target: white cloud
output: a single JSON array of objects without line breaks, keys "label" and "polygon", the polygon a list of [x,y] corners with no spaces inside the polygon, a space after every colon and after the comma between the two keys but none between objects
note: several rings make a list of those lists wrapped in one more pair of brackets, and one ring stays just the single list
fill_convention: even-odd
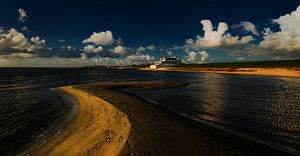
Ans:
[{"label": "white cloud", "polygon": [[249,42],[254,40],[252,36],[248,35],[249,36],[245,36],[240,39],[240,37],[238,36],[231,36],[231,34],[227,33],[222,39],[223,46],[224,45],[230,45],[228,46],[235,45],[240,45],[249,43]]},{"label": "white cloud", "polygon": [[190,51],[186,54],[188,54],[186,61],[187,62],[199,62],[197,61],[199,57],[200,61],[200,62],[204,62],[205,61],[209,58],[209,54],[205,51],[198,52],[192,51]]},{"label": "white cloud", "polygon": [[204,37],[197,36],[196,45],[200,47],[217,47],[222,45],[222,38],[224,34],[228,29],[228,27],[226,23],[222,22],[220,22],[216,31],[214,30],[212,24],[210,20],[202,20],[201,23],[203,25]]},{"label": "white cloud", "polygon": [[283,53],[286,52],[291,52],[289,53],[296,52],[300,53],[300,6],[298,6],[298,8],[294,11],[290,13],[273,20],[275,23],[279,24],[280,30],[281,31],[273,32],[270,28],[266,28],[264,34],[264,40],[260,43],[259,47],[263,49],[268,49],[274,51],[279,51]]},{"label": "white cloud", "polygon": [[155,45],[150,45],[145,48],[151,51],[153,51],[157,49]]},{"label": "white cloud", "polygon": [[167,55],[171,56],[172,55],[172,51],[168,50],[167,53]]},{"label": "white cloud", "polygon": [[188,54],[187,62],[188,60],[188,62],[192,62],[196,60],[197,53],[194,51],[190,51]]},{"label": "white cloud", "polygon": [[130,55],[124,58],[112,58],[108,57],[92,58],[86,58],[88,57],[84,54],[82,54],[81,61],[83,63],[91,65],[98,64],[96,65],[114,66],[132,65],[134,64],[138,65],[139,64],[147,64],[151,63],[155,60],[153,56],[147,55]]},{"label": "white cloud", "polygon": [[203,26],[204,36],[202,37],[198,35],[196,41],[192,39],[187,39],[186,42],[186,46],[187,46],[193,49],[202,48],[211,48],[225,46],[231,46],[247,44],[255,39],[250,35],[241,37],[237,36],[233,36],[229,33],[225,33],[228,29],[228,25],[226,23],[222,22],[219,23],[218,26],[217,30],[214,30],[212,24],[210,20],[202,20],[201,23]]},{"label": "white cloud", "polygon": [[112,33],[111,31],[108,31],[104,32],[94,32],[89,38],[82,41],[82,43],[94,43],[96,45],[112,45],[114,40],[113,37]]},{"label": "white cloud", "polygon": [[194,44],[194,40],[192,39],[188,39],[184,42],[189,45],[193,45]]},{"label": "white cloud", "polygon": [[83,50],[85,51],[83,52],[90,53],[98,53],[102,51],[103,49],[103,47],[101,46],[96,47],[92,45],[88,45],[86,46],[85,46]]},{"label": "white cloud", "polygon": [[59,42],[57,43],[65,43],[67,41],[63,39],[61,39],[57,41]]},{"label": "white cloud", "polygon": [[110,51],[116,54],[122,54],[126,53],[127,48],[122,46],[118,46],[113,49],[110,49]]},{"label": "white cloud", "polygon": [[252,33],[253,34],[258,36],[259,35],[254,24],[248,21],[242,21],[240,24],[245,30]]},{"label": "white cloud", "polygon": [[142,46],[138,47],[136,50],[138,53],[143,52],[147,49],[146,48]]},{"label": "white cloud", "polygon": [[238,57],[237,59],[238,61],[242,61],[246,59],[243,57]]},{"label": "white cloud", "polygon": [[86,63],[88,59],[88,58],[85,53],[81,53],[80,56],[81,56],[80,59],[83,63]]},{"label": "white cloud", "polygon": [[30,47],[30,43],[27,38],[23,35],[23,33],[18,32],[16,29],[12,28],[11,29],[6,31],[2,31],[2,33],[0,33],[0,49],[4,49],[11,48],[21,50],[29,49],[27,48]]},{"label": "white cloud", "polygon": [[278,56],[277,56],[272,59],[274,60],[278,60],[282,59]]},{"label": "white cloud", "polygon": [[[0,32],[0,53],[2,52],[4,55],[8,53],[12,53],[12,57],[31,57],[34,55],[30,53],[25,53],[28,52],[36,52],[43,49],[46,49],[46,41],[37,36],[35,37],[30,38],[30,40],[29,40],[25,37],[23,33],[17,31],[16,29],[12,28],[8,30],[2,30],[4,31]],[[17,51],[22,51],[22,53],[14,53]]]},{"label": "white cloud", "polygon": [[205,51],[201,51],[200,53],[199,51],[200,57],[201,62],[202,62],[206,61],[209,57],[209,54]]},{"label": "white cloud", "polygon": [[26,12],[24,11],[26,10],[19,8],[21,9],[18,9],[19,16],[18,19],[20,22],[25,22],[28,17]]},{"label": "white cloud", "polygon": [[128,57],[127,55],[127,60],[130,62],[132,62],[136,64],[136,63],[143,64],[149,63],[153,61],[154,61],[154,57],[149,55],[129,55]]},{"label": "white cloud", "polygon": [[29,29],[25,26],[24,26],[22,27],[21,28],[22,31],[27,31]]},{"label": "white cloud", "polygon": [[32,51],[40,49],[44,49],[45,47],[46,41],[44,39],[40,39],[37,35],[36,37],[32,37],[31,39],[32,45],[31,44],[30,48],[27,49],[30,51]]},{"label": "white cloud", "polygon": [[67,51],[75,50],[77,49],[73,46],[67,46],[65,47],[69,50]]},{"label": "white cloud", "polygon": [[[31,54],[25,54],[16,53],[18,54],[13,54],[14,56],[9,55],[5,56],[4,55],[0,55],[0,66],[17,67],[33,66],[36,67],[72,67],[91,66],[95,65],[116,66],[130,65],[137,64],[148,64],[153,62],[154,61],[154,57],[149,55],[130,55],[126,57],[113,58],[107,57],[97,57],[89,58],[86,53],[81,53],[79,58],[67,58],[53,57],[49,58],[41,57],[37,57],[31,58]],[[24,57],[30,58],[32,59],[24,59]]]}]

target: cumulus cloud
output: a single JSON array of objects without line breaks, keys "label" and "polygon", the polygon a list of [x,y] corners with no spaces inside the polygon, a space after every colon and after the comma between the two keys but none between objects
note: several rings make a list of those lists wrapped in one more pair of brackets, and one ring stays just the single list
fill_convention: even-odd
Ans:
[{"label": "cumulus cloud", "polygon": [[82,41],[82,43],[94,43],[96,45],[112,45],[114,40],[113,37],[113,35],[111,31],[108,31],[104,32],[94,32],[89,38]]},{"label": "cumulus cloud", "polygon": [[186,61],[189,62],[199,62],[198,60],[200,59],[200,62],[202,62],[206,61],[209,57],[209,54],[205,51],[196,52],[194,51],[190,51],[186,54],[188,54]]},{"label": "cumulus cloud", "polygon": [[73,51],[77,49],[73,46],[66,46],[66,47],[69,51],[73,50]]},{"label": "cumulus cloud", "polygon": [[246,44],[254,40],[252,36],[248,35],[249,36],[245,36],[241,38],[238,36],[231,36],[231,34],[227,33],[222,39],[223,45],[227,45],[230,46],[235,45],[239,45]]},{"label": "cumulus cloud", "polygon": [[136,50],[138,53],[143,52],[147,49],[146,48],[142,46],[138,47]]},{"label": "cumulus cloud", "polygon": [[130,55],[124,58],[113,58],[107,57],[93,58],[87,59],[90,61],[88,62],[93,62],[93,63],[98,65],[113,66],[118,66],[131,65],[148,64],[152,63],[154,61],[154,57],[149,55]]},{"label": "cumulus cloud", "polygon": [[266,28],[264,34],[264,39],[259,45],[260,48],[275,51],[279,51],[283,53],[285,52],[294,53],[298,53],[299,55],[300,49],[300,28],[299,30],[300,22],[300,6],[298,6],[298,8],[294,11],[290,13],[273,20],[273,21],[279,25],[280,31],[274,32],[269,28]]},{"label": "cumulus cloud", "polygon": [[[12,28],[10,29],[1,31],[0,34],[0,54],[4,57],[10,57],[15,58],[13,57],[20,58],[26,58],[42,56],[48,56],[49,53],[50,55],[50,49],[46,47],[46,41],[37,36],[33,37],[30,38],[30,40],[25,37],[23,33],[19,32],[16,29]],[[46,55],[43,54],[45,53]]]},{"label": "cumulus cloud", "polygon": [[110,51],[116,54],[122,54],[126,53],[127,48],[122,46],[117,46],[113,49],[110,49]]},{"label": "cumulus cloud", "polygon": [[153,62],[155,60],[153,56],[147,55],[135,55],[137,54],[130,55],[126,57],[119,58],[103,57],[97,57],[88,58],[86,54],[84,53],[82,53],[80,59],[79,57],[80,63],[87,65],[95,65],[114,66],[135,65],[144,64],[149,64]]},{"label": "cumulus cloud", "polygon": [[[147,64],[151,63],[154,61],[154,57],[150,55],[140,55],[134,54],[124,57],[120,57],[116,58],[112,57],[102,57],[100,56],[88,57],[88,54],[82,52],[82,53],[78,54],[78,56],[73,58],[68,58],[57,56],[56,58],[55,56],[49,57],[38,57],[33,54],[17,53],[10,55],[0,55],[0,66],[27,66],[50,67],[70,67],[91,66],[95,65],[113,66],[117,66],[130,65]],[[29,58],[33,57],[35,58],[30,59],[22,59],[25,57]]]},{"label": "cumulus cloud", "polygon": [[200,53],[199,51],[200,57],[201,62],[202,62],[206,61],[209,57],[209,54],[205,51],[201,51]]},{"label": "cumulus cloud", "polygon": [[149,55],[129,55],[128,57],[127,55],[127,60],[135,64],[147,64],[153,61],[154,61],[154,57]]},{"label": "cumulus cloud", "polygon": [[253,34],[258,36],[259,35],[254,24],[248,21],[242,21],[240,24],[245,30],[252,33]]},{"label": "cumulus cloud", "polygon": [[26,10],[19,8],[21,9],[18,9],[19,16],[18,19],[20,22],[25,22],[28,17],[26,12],[24,11]]},{"label": "cumulus cloud", "polygon": [[210,20],[202,20],[201,23],[203,26],[204,35],[203,37],[198,35],[196,38],[196,40],[190,39],[185,40],[185,44],[184,48],[188,51],[193,50],[198,50],[202,48],[220,48],[224,47],[228,48],[231,47],[235,47],[248,44],[249,43],[254,40],[253,36],[249,35],[240,37],[241,36],[233,36],[229,33],[227,32],[228,28],[227,24],[223,22],[218,23],[218,27],[215,31]]},{"label": "cumulus cloud", "polygon": [[103,47],[101,46],[96,47],[93,45],[89,45],[85,46],[83,50],[84,50],[85,53],[98,53],[102,51],[103,49]]},{"label": "cumulus cloud", "polygon": [[9,49],[11,48],[20,50],[24,50],[29,48],[30,47],[30,43],[27,38],[23,35],[23,33],[18,32],[16,29],[12,28],[9,30],[5,31],[5,30],[0,33],[0,50],[3,49]]},{"label": "cumulus cloud", "polygon": [[22,31],[27,31],[29,29],[25,26],[24,26],[22,27],[21,28]]},{"label": "cumulus cloud", "polygon": [[214,30],[212,24],[210,20],[201,20],[201,24],[203,25],[204,36],[203,37],[197,36],[196,45],[200,47],[217,47],[221,45],[222,43],[222,38],[224,34],[228,29],[228,27],[226,23],[222,22],[219,23],[217,30]]},{"label": "cumulus cloud", "polygon": [[188,60],[188,62],[192,62],[196,60],[197,53],[194,51],[190,51],[188,54],[187,62]]},{"label": "cumulus cloud", "polygon": [[44,49],[45,47],[46,41],[44,39],[40,39],[37,35],[36,37],[32,37],[31,39],[32,45],[31,44],[30,48],[27,49],[30,51],[39,50],[40,49]]},{"label": "cumulus cloud", "polygon": [[240,61],[244,61],[246,59],[243,57],[238,57],[237,60]]},{"label": "cumulus cloud", "polygon": [[70,45],[66,46],[61,46],[61,48],[59,49],[62,53],[63,52],[76,51],[76,48],[74,46]]},{"label": "cumulus cloud", "polygon": [[88,59],[88,58],[86,54],[85,53],[81,53],[80,55],[80,59],[84,64]]},{"label": "cumulus cloud", "polygon": [[57,41],[59,42],[57,43],[65,43],[67,41],[63,39],[61,39]]},{"label": "cumulus cloud", "polygon": [[194,44],[194,40],[192,39],[188,39],[184,42],[189,45],[193,45]]},{"label": "cumulus cloud", "polygon": [[149,45],[145,48],[148,50],[153,51],[157,49],[155,45]]}]

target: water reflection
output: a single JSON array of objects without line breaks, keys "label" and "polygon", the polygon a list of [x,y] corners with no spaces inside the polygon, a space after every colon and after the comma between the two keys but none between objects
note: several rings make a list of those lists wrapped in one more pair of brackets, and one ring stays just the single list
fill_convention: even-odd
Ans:
[{"label": "water reflection", "polygon": [[191,84],[187,87],[178,89],[169,89],[154,91],[150,91],[138,92],[142,95],[163,105],[170,107],[178,112],[183,113],[191,117],[206,121],[225,128],[230,129],[242,134],[258,139],[263,140],[279,147],[288,148],[300,151],[300,143],[299,139],[300,133],[300,112],[300,89],[299,87],[300,83],[299,79],[253,76],[231,75],[210,74],[198,73],[193,75],[187,74],[185,78]]},{"label": "water reflection", "polygon": [[[241,133],[264,140],[275,143],[279,146],[285,146],[300,151],[300,87],[300,79],[294,78],[283,78],[235,75],[226,75],[202,73],[188,73],[166,72],[123,70],[89,69],[0,69],[0,95],[1,101],[0,106],[0,145],[7,143],[3,137],[7,136],[8,132],[12,134],[7,140],[17,140],[12,144],[13,148],[18,147],[24,143],[29,141],[34,134],[24,133],[25,132],[35,132],[31,129],[39,129],[47,126],[46,121],[52,121],[63,112],[67,110],[69,106],[63,106],[58,99],[51,99],[52,95],[49,94],[48,88],[63,85],[78,84],[78,83],[103,81],[124,81],[173,80],[191,83],[189,86],[182,88],[140,92],[140,94],[178,112],[203,121],[207,121],[214,125],[221,126],[228,129],[233,129]],[[27,129],[14,127],[5,124],[17,122],[21,124],[13,124],[21,126],[27,124]],[[15,139],[20,134],[24,139]],[[43,125],[38,125],[35,123],[43,123]]]}]

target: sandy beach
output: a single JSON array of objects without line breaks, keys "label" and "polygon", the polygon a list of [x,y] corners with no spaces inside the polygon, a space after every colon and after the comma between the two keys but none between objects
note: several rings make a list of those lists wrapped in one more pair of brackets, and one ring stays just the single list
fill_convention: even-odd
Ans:
[{"label": "sandy beach", "polygon": [[247,75],[267,76],[273,76],[292,77],[300,77],[300,69],[298,68],[194,68],[174,67],[163,67],[155,69],[151,69],[147,67],[145,68],[138,68],[138,70],[144,70],[163,71],[168,71],[187,72],[201,72],[208,73],[227,74]]},{"label": "sandy beach", "polygon": [[41,146],[31,152],[32,155],[281,155],[285,153],[251,142],[235,136],[232,136],[210,128],[196,124],[175,114],[153,105],[137,97],[118,91],[118,89],[138,90],[163,88],[170,87],[179,87],[185,84],[180,83],[159,81],[159,82],[128,82],[112,83],[99,83],[76,86],[70,86],[57,88],[71,95],[77,100],[79,108],[79,112],[72,125],[48,142]]}]

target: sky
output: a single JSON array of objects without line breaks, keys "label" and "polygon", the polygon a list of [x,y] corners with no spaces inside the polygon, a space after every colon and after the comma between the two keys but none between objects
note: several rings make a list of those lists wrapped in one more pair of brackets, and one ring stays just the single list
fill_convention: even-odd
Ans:
[{"label": "sky", "polygon": [[191,0],[153,0],[149,1],[117,0],[104,1],[100,0],[62,0],[28,0],[24,1],[2,0],[0,7],[0,67],[32,67],[72,67],[92,65],[125,65],[150,63],[162,56],[176,56],[186,63],[206,63],[219,62],[300,59],[300,1],[296,0],[285,1],[281,0],[276,1],[272,0],[253,0],[249,2],[233,0],[213,0],[209,1]]}]

